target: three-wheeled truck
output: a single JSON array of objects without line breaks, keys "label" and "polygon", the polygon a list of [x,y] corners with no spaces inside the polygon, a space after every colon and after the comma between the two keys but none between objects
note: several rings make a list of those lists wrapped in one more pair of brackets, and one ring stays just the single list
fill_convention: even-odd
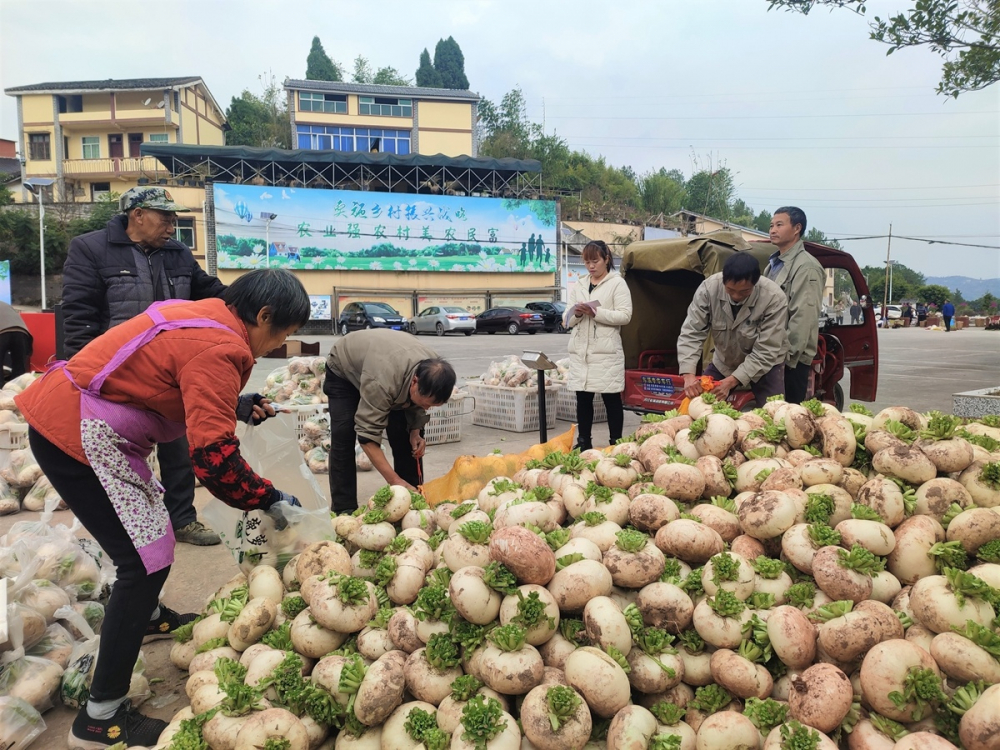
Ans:
[{"label": "three-wheeled truck", "polygon": [[[631,322],[621,330],[626,363],[626,382],[622,400],[626,409],[641,413],[660,413],[679,407],[684,398],[683,378],[679,375],[676,344],[689,305],[698,286],[707,277],[721,271],[725,260],[736,252],[750,252],[765,270],[770,255],[778,249],[767,242],[748,242],[735,232],[723,231],[698,236],[633,242],[625,249],[620,270],[632,294],[633,314]],[[855,322],[847,313],[853,301],[867,299],[869,292],[863,275],[850,253],[807,241],[804,247],[828,271],[816,353],[808,395],[844,408],[844,393],[840,383],[846,367],[850,372],[850,397],[855,400],[872,401],[876,398],[878,363],[877,330],[874,315],[866,314]],[[754,397],[748,389],[734,389],[728,399],[735,409],[744,410],[754,407]],[[703,364],[711,361],[712,341],[706,342]]]}]

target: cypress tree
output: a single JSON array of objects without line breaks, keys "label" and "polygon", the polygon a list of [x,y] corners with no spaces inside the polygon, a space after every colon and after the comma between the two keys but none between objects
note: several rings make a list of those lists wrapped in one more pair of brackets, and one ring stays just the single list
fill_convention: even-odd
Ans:
[{"label": "cypress tree", "polygon": [[416,72],[416,84],[419,87],[436,88],[442,88],[442,80],[440,75],[431,62],[429,51],[425,48],[421,54],[419,67]]},{"label": "cypress tree", "polygon": [[447,39],[439,40],[436,46],[434,58],[434,67],[440,76],[442,87],[452,89],[469,89],[469,83],[464,71],[464,56],[458,44],[450,35]]},{"label": "cypress tree", "polygon": [[317,35],[312,40],[311,48],[307,58],[306,79],[321,81],[341,81],[343,77],[340,68],[326,53]]}]

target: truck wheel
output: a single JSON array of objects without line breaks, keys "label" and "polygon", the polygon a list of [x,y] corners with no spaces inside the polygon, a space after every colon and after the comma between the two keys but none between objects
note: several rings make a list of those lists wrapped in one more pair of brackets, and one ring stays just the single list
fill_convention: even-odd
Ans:
[{"label": "truck wheel", "polygon": [[834,403],[838,411],[843,411],[845,403],[845,395],[841,385],[839,382],[834,385]]}]

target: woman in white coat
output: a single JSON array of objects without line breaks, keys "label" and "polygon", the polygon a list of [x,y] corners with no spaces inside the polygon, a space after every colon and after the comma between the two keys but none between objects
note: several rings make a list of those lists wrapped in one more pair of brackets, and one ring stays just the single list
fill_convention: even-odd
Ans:
[{"label": "woman in white coat", "polygon": [[570,363],[567,387],[577,392],[578,448],[592,449],[592,430],[594,414],[594,394],[601,394],[608,416],[610,444],[614,444],[622,435],[624,417],[621,394],[624,388],[625,361],[620,331],[632,318],[632,302],[630,292],[624,280],[614,269],[614,258],[604,241],[592,241],[583,249],[582,258],[590,276],[578,279],[570,291],[565,324],[572,331],[569,345]]}]

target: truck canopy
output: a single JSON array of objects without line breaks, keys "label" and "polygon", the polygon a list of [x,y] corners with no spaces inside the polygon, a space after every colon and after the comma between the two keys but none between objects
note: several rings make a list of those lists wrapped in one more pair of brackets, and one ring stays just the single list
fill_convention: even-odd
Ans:
[{"label": "truck canopy", "polygon": [[627,370],[639,367],[639,354],[649,350],[675,350],[680,331],[695,291],[705,278],[721,271],[726,259],[737,252],[749,252],[757,258],[763,271],[776,248],[768,243],[749,243],[737,233],[721,231],[699,236],[633,242],[625,248],[621,264],[621,272],[631,292],[633,305],[632,321],[621,330]]}]

